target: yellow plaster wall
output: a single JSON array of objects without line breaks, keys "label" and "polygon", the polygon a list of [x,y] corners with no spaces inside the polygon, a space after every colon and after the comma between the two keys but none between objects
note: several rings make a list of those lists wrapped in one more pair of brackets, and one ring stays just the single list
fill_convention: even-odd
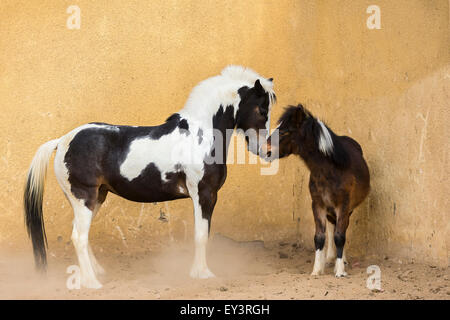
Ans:
[{"label": "yellow plaster wall", "polygon": [[[208,1],[167,0],[137,1],[47,1],[19,1],[1,0],[0,9],[0,246],[29,248],[22,216],[22,190],[27,167],[40,144],[64,134],[76,126],[93,121],[134,125],[159,124],[169,115],[182,107],[190,91],[199,81],[216,74],[227,64],[247,65],[266,77],[274,77],[278,101],[272,116],[272,127],[286,104],[301,102],[315,114],[326,120],[336,133],[350,135],[362,145],[372,176],[372,193],[352,217],[349,238],[349,250],[352,255],[390,255],[448,265],[449,230],[449,125],[450,60],[449,43],[449,2],[418,0],[380,1],[302,1],[298,0]],[[279,240],[296,238],[312,248],[313,227],[306,167],[295,157],[279,162],[279,174],[261,177],[259,165],[230,165],[227,183],[220,192],[213,218],[212,234],[218,232],[239,240]],[[188,199],[161,204],[137,204],[110,195],[93,224],[91,239],[99,246],[108,243],[123,251],[134,247],[145,248],[180,241],[190,241],[192,237],[192,205]],[[70,238],[72,213],[50,169],[45,190],[45,220],[51,250],[67,245]],[[81,8],[81,30],[70,30],[66,28],[67,6],[75,4]],[[374,3],[381,8],[381,30],[368,30],[366,8]],[[168,216],[168,223],[159,219],[161,212]]]}]

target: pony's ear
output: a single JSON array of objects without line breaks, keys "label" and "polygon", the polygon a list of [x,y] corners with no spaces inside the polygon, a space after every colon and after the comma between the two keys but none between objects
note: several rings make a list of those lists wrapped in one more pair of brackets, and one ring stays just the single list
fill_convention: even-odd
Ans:
[{"label": "pony's ear", "polygon": [[291,124],[291,128],[294,129],[298,129],[302,126],[303,122],[304,121],[306,116],[305,111],[302,105],[300,104],[296,107],[292,107],[291,112],[289,119],[289,123]]},{"label": "pony's ear", "polygon": [[294,117],[294,121],[297,126],[301,126],[300,125],[304,119],[305,115],[303,106],[300,103],[295,109]]},{"label": "pony's ear", "polygon": [[258,78],[255,82],[254,87],[257,93],[258,92],[260,94],[265,94],[265,91],[261,84],[259,79]]}]

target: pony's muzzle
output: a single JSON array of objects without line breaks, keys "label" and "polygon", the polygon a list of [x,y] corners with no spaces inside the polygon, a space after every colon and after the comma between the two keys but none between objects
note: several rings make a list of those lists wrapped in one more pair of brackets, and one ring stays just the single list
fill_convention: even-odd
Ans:
[{"label": "pony's muzzle", "polygon": [[262,144],[259,151],[261,157],[267,160],[268,159],[271,157],[272,153],[272,147],[270,141],[270,137],[269,140]]}]

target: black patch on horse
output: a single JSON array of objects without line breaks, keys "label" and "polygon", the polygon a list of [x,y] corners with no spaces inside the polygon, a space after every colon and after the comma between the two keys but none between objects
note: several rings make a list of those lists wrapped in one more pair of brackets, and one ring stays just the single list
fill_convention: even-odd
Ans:
[{"label": "black patch on horse", "polygon": [[[172,133],[176,128],[181,126],[188,127],[185,119],[181,119],[180,114],[176,113],[168,118],[165,123],[159,126],[144,126],[140,127],[126,126],[114,126],[106,124],[94,123],[104,127],[87,128],[77,133],[70,143],[64,161],[68,169],[72,193],[76,198],[84,200],[87,207],[93,209],[97,201],[96,187],[105,181],[107,189],[112,192],[120,195],[129,200],[141,202],[157,202],[185,197],[179,195],[178,183],[185,184],[185,174],[178,172],[165,182],[161,181],[160,172],[152,162],[142,171],[141,175],[130,181],[120,174],[120,166],[127,156],[131,142],[136,139],[145,138],[158,139],[165,135]],[[155,187],[159,191],[154,191]]]},{"label": "black patch on horse", "polygon": [[203,140],[203,131],[200,127],[197,134],[198,138],[198,143],[201,144]]},{"label": "black patch on horse", "polygon": [[182,133],[186,134],[187,136],[191,133],[187,130],[189,130],[189,126],[187,120],[185,119],[181,119],[183,120],[179,121],[178,127],[180,128]]},{"label": "black patch on horse", "polygon": [[[227,162],[226,161],[226,157],[228,145],[226,142],[230,140],[224,140],[227,139],[226,130],[235,127],[236,123],[234,116],[234,108],[231,104],[225,108],[221,105],[215,115],[214,115],[212,120],[213,124],[213,128],[219,130],[221,133],[224,141],[220,142],[223,148],[222,150],[224,158],[223,159],[223,163]],[[211,156],[215,158],[215,152],[217,147],[220,147],[220,143],[216,141],[214,136],[214,141],[213,148],[211,151]]]}]

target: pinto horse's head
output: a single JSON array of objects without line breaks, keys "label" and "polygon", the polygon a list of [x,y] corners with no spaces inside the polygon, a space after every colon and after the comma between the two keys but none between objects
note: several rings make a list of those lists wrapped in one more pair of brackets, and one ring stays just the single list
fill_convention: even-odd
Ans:
[{"label": "pinto horse's head", "polygon": [[240,100],[239,107],[236,118],[236,127],[244,132],[248,147],[248,150],[257,155],[259,154],[260,147],[266,140],[269,133],[270,119],[270,111],[272,104],[276,99],[275,95],[271,90],[266,91],[260,81],[264,81],[266,85],[270,82],[270,89],[272,88],[272,78],[268,79],[256,80],[252,88],[246,86],[239,89]]},{"label": "pinto horse's head", "polygon": [[267,139],[267,143],[263,144],[262,148],[267,158],[272,159],[285,157],[291,154],[299,154],[299,147],[302,134],[301,129],[305,120],[312,117],[308,110],[307,110],[300,104],[297,106],[291,106],[287,107],[278,122],[277,132],[273,134]]}]

